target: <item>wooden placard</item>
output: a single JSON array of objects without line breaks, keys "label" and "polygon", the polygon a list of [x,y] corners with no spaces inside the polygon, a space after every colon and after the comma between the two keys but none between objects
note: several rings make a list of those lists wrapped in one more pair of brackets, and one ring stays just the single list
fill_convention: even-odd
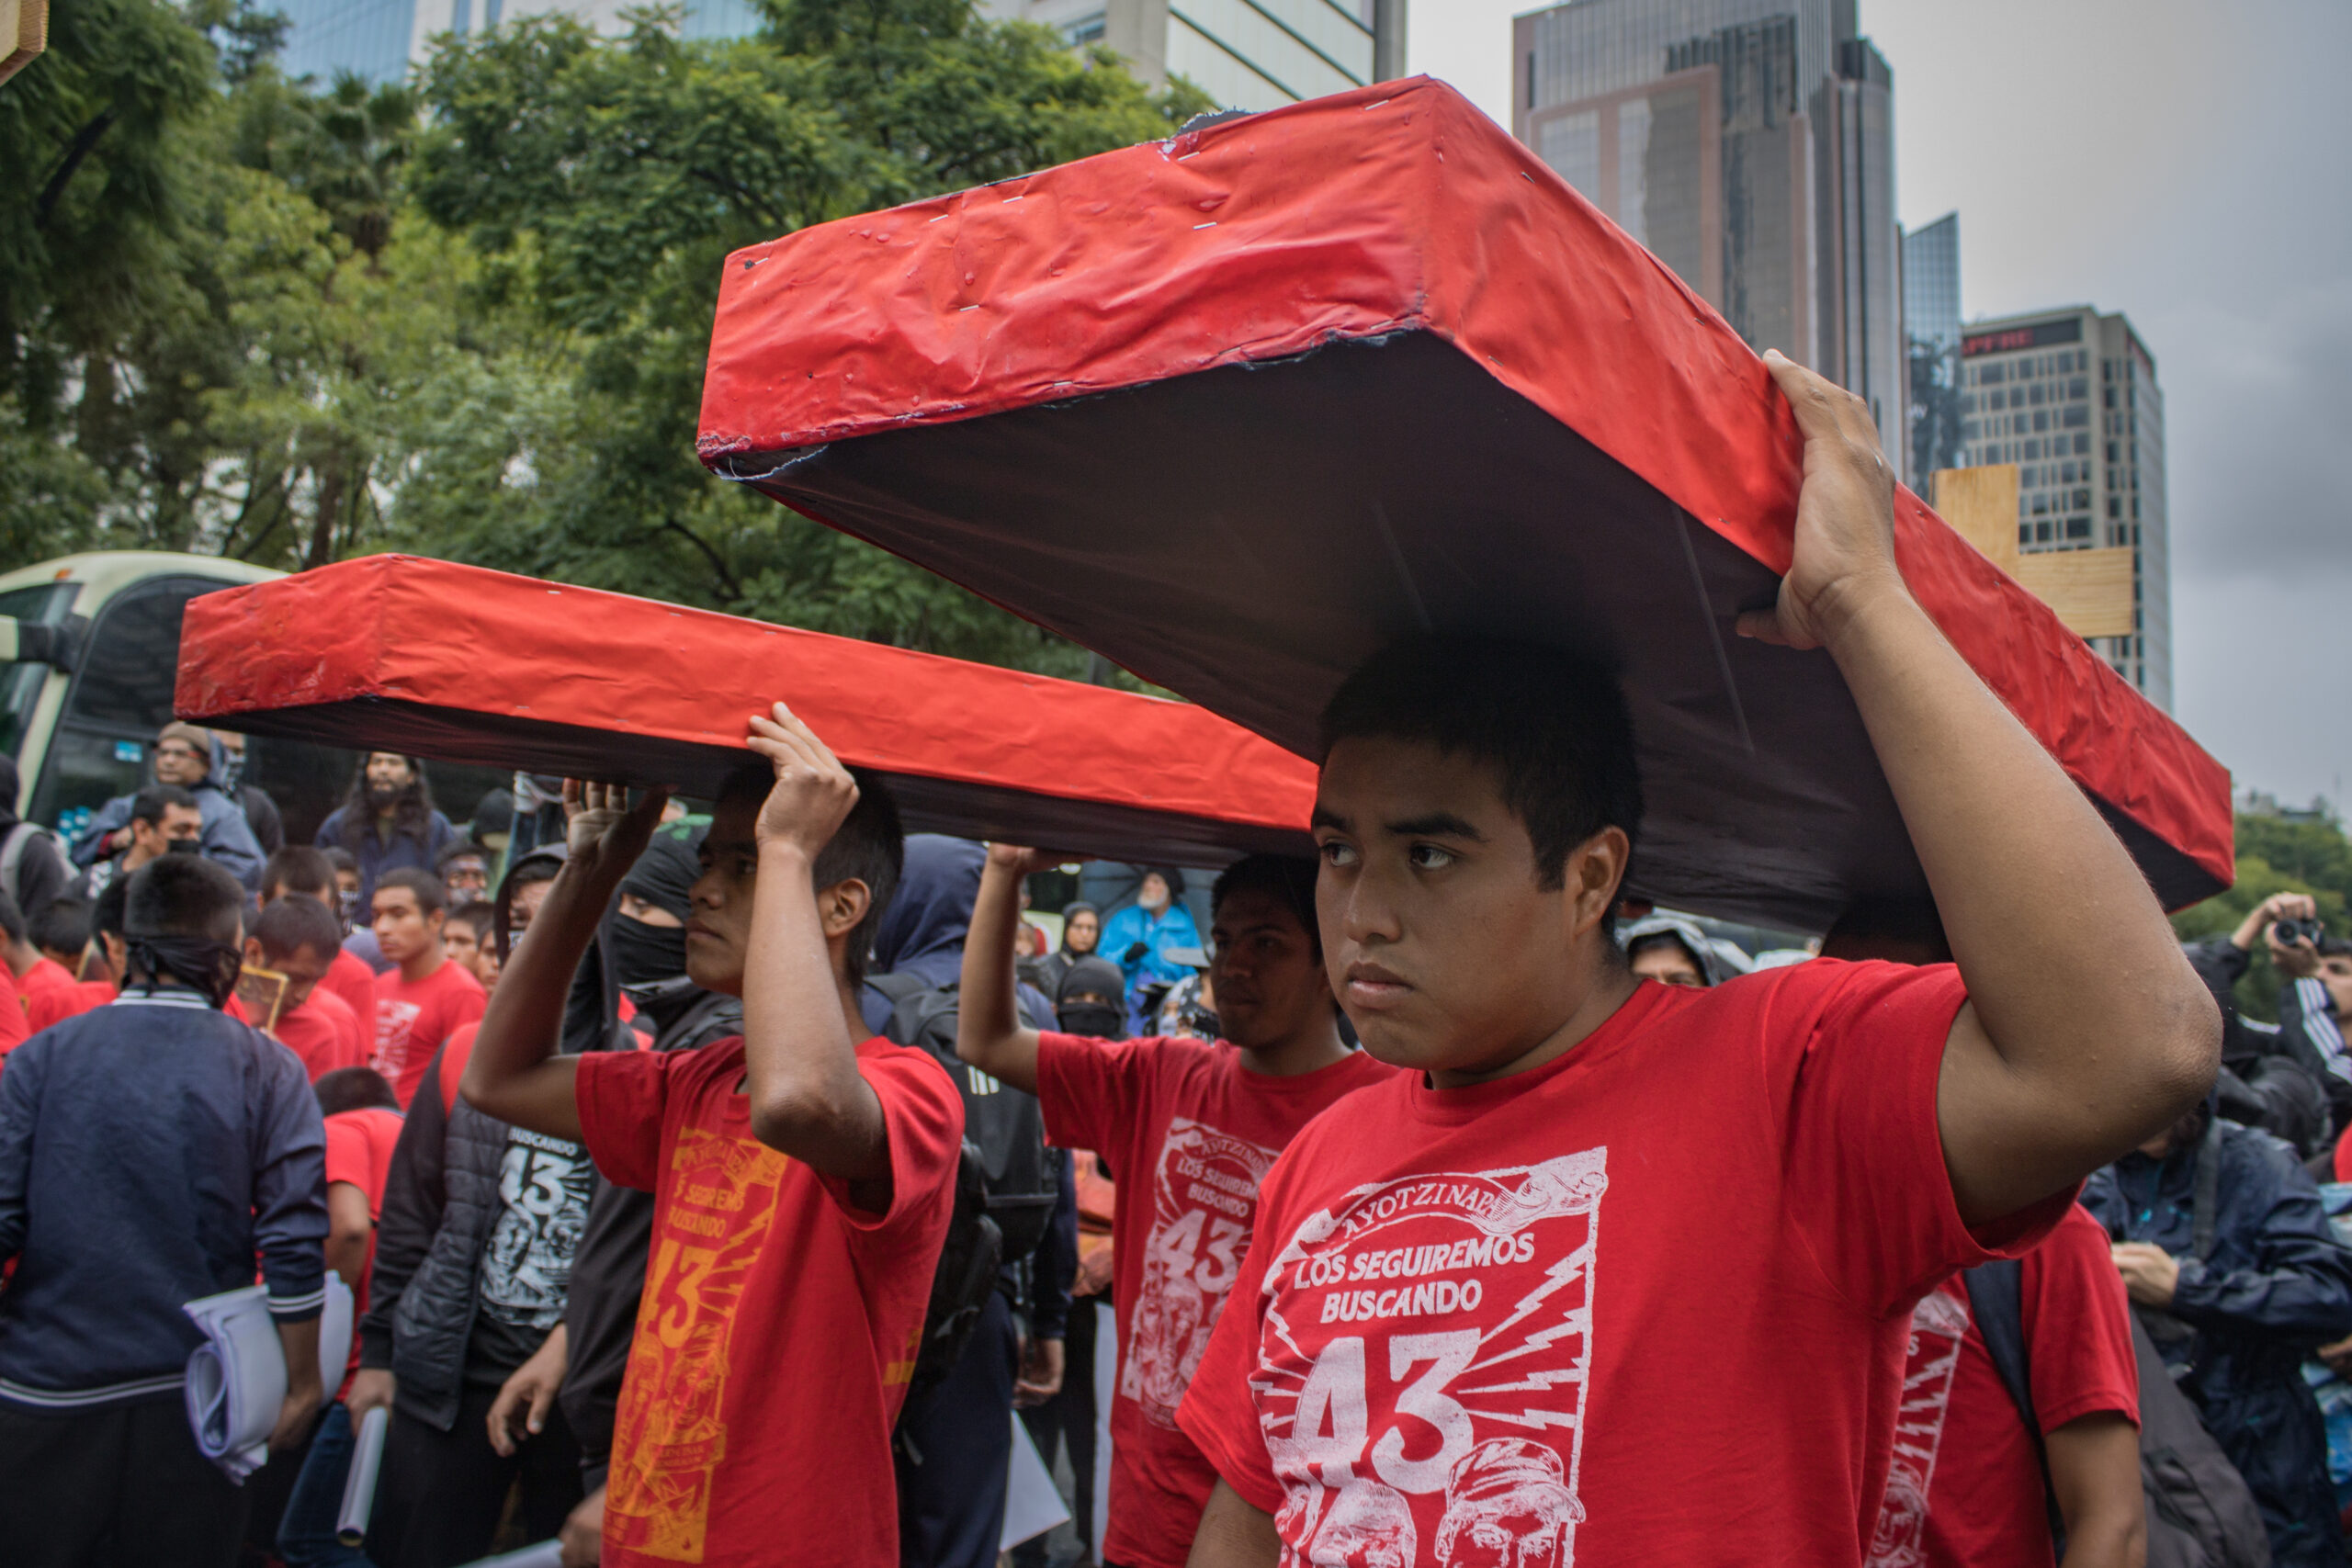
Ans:
[{"label": "wooden placard", "polygon": [[10,51],[0,62],[0,82],[5,82],[47,47],[49,0],[0,0],[0,43]]},{"label": "wooden placard", "polygon": [[2016,465],[1986,465],[1969,468],[1939,470],[1932,476],[1930,502],[1939,515],[1959,534],[2058,615],[2068,628],[2082,637],[2129,636],[2133,632],[2132,551],[2126,547],[2029,553],[2021,550],[2018,540],[2019,471]]}]

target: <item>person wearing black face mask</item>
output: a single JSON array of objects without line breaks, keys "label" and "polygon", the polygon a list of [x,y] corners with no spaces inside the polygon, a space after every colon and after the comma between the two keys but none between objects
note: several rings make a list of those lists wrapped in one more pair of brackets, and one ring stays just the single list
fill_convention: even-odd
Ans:
[{"label": "person wearing black face mask", "polygon": [[[596,1562],[600,1543],[605,1484],[616,1410],[646,1272],[655,1203],[652,1194],[604,1182],[595,1180],[585,1228],[574,1258],[563,1337],[567,1360],[558,1401],[579,1444],[585,1497],[562,1529],[571,1561]],[[699,874],[700,830],[677,826],[660,829],[620,886],[616,909],[605,925],[605,944],[613,975],[636,1008],[639,1023],[651,1025],[655,1051],[694,1050],[741,1033],[741,998],[697,988],[685,975],[685,922],[692,913],[690,891]]]},{"label": "person wearing black face mask", "polygon": [[1057,1017],[1066,1033],[1093,1038],[1117,1039],[1125,1032],[1124,980],[1119,966],[1103,958],[1085,957],[1074,962],[1064,976],[1057,996]]}]

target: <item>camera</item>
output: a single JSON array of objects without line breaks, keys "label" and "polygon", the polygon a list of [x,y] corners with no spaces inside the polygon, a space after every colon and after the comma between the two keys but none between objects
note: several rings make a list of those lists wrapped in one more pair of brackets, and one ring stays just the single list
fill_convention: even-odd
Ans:
[{"label": "camera", "polygon": [[2293,947],[2300,941],[2307,941],[2316,946],[2323,932],[2323,923],[2316,919],[2283,919],[2275,922],[2271,929],[2274,938],[2281,946]]}]

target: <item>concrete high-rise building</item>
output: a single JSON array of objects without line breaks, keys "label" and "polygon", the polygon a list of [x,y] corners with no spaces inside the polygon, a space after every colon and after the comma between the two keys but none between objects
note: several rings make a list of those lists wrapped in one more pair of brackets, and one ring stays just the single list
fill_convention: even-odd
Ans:
[{"label": "concrete high-rise building", "polygon": [[1004,18],[1031,20],[1057,28],[1072,46],[1100,40],[1122,55],[1138,77],[1155,87],[1180,74],[1207,92],[1222,107],[1261,110],[1403,75],[1407,0],[979,0],[984,13]]},{"label": "concrete high-rise building", "polygon": [[2019,465],[2018,539],[2022,552],[2129,547],[2133,553],[2134,635],[2092,638],[2092,647],[2158,705],[2169,708],[2171,691],[2167,513],[2162,399],[2153,356],[2123,315],[2082,306],[1971,323],[1962,336],[1961,390],[1965,466],[2010,463]]},{"label": "concrete high-rise building", "polygon": [[1909,469],[1915,485],[1922,485],[1933,471],[1963,466],[1959,381],[1962,325],[1958,218],[1955,212],[1903,237],[1902,245],[1906,373],[1909,401],[1907,440]]},{"label": "concrete high-rise building", "polygon": [[[290,77],[311,76],[322,85],[345,72],[379,83],[397,81],[428,58],[431,39],[445,32],[463,36],[529,14],[554,11],[570,13],[609,35],[627,30],[623,14],[636,0],[271,0],[289,24],[280,64]],[[758,29],[763,17],[752,0],[685,0],[680,32],[686,39],[742,37]]]},{"label": "concrete high-rise building", "polygon": [[1907,419],[1900,245],[1895,213],[1892,71],[1858,28],[1854,0],[1574,0],[1514,19],[1514,134],[1707,299],[1754,348],[1778,347],[1858,392],[1871,406],[1890,461],[1904,467]]}]

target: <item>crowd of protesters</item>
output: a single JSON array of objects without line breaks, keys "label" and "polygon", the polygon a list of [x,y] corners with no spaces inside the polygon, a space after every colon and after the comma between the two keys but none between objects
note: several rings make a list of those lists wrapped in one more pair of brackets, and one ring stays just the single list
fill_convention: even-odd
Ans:
[{"label": "crowd of protesters", "polygon": [[[781,705],[750,723],[747,761],[706,804],[568,782],[548,842],[492,844],[435,811],[419,759],[370,752],[313,845],[287,845],[277,807],[238,778],[236,740],[175,723],[157,739],[153,783],[105,807],[70,847],[0,819],[0,938],[17,994],[0,1031],[0,1562],[450,1565],[545,1541],[567,1562],[984,1565],[1088,1560],[1130,1567],[1779,1562],[1861,1564],[2343,1563],[2346,1472],[2314,1393],[2352,1364],[2352,1258],[2329,1217],[2352,1146],[2352,946],[2292,894],[2266,900],[2229,939],[2184,951],[2098,813],[1938,638],[1894,579],[1866,425],[1776,362],[1817,455],[1783,604],[1744,629],[1829,649],[1857,694],[1934,895],[1854,906],[1812,950],[1753,953],[1705,922],[1628,902],[1643,807],[1626,704],[1606,673],[1549,649],[1424,634],[1360,668],[1327,709],[1313,859],[1250,854],[1199,883],[1168,865],[1102,868],[1114,897],[1030,908],[1058,854],[902,832],[893,800]],[[240,1484],[200,1453],[183,1402],[191,1301],[260,1280],[288,1372],[265,1467]],[[1060,1478],[1071,1529],[1006,1543],[1009,1474],[1027,1441]],[[380,1410],[386,1437],[364,1540],[336,1530],[359,1435]],[[327,1274],[353,1292],[358,1323],[340,1381],[318,1375]],[[2258,947],[2287,979],[2274,1026],[2239,1016],[2234,991]]]}]

